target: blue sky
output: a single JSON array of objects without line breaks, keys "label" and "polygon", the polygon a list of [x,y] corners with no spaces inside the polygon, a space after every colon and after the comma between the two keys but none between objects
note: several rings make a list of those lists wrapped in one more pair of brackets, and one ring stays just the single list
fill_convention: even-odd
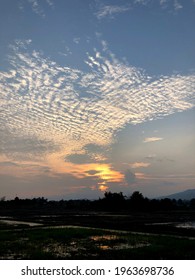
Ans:
[{"label": "blue sky", "polygon": [[62,0],[5,0],[1,2],[0,55],[0,171],[1,183],[0,196],[8,198],[45,196],[52,199],[87,198],[96,198],[103,195],[105,191],[122,192],[128,196],[135,190],[141,191],[145,196],[154,197],[194,188],[195,176],[194,144],[195,136],[194,120],[195,48],[195,1],[167,0],[92,1]]}]

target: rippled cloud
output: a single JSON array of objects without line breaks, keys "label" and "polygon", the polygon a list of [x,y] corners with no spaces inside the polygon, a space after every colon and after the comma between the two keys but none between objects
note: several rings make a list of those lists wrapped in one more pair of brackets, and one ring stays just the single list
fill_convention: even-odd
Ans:
[{"label": "rippled cloud", "polygon": [[[101,147],[107,147],[112,144],[115,133],[128,123],[135,124],[164,117],[173,113],[189,109],[194,106],[194,93],[195,75],[178,75],[155,77],[150,77],[143,71],[118,60],[111,52],[105,49],[87,55],[86,62],[88,66],[88,73],[80,70],[62,66],[53,61],[36,51],[31,51],[27,48],[32,41],[28,40],[27,42],[19,41],[12,47],[12,53],[9,57],[10,71],[0,73],[0,90],[1,94],[0,101],[1,110],[0,114],[1,144],[3,153],[21,154],[25,152],[29,155],[33,154],[51,154],[57,152],[61,158],[67,157],[72,154],[85,154],[87,145],[92,144]],[[94,161],[99,154],[99,159],[104,157],[102,152],[94,152]]]}]

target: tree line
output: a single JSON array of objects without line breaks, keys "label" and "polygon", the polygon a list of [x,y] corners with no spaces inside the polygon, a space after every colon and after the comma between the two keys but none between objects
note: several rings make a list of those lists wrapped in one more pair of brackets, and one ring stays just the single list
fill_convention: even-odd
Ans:
[{"label": "tree line", "polygon": [[195,210],[195,198],[188,201],[179,199],[180,200],[171,199],[167,198],[159,199],[150,199],[142,195],[139,191],[135,191],[131,196],[127,197],[121,192],[117,193],[109,192],[105,192],[104,197],[96,200],[81,199],[75,200],[63,200],[55,201],[49,200],[43,197],[34,198],[30,199],[21,199],[18,197],[12,200],[6,200],[5,197],[0,199],[0,213],[7,213],[15,211],[20,211],[26,213],[42,212],[49,213],[62,213],[66,211],[105,211],[118,212],[141,211],[159,211],[182,210]]}]

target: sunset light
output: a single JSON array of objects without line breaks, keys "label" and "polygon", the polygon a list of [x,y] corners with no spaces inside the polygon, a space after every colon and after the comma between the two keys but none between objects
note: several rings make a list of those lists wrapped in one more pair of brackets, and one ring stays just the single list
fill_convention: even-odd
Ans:
[{"label": "sunset light", "polygon": [[[195,83],[194,64],[194,11],[195,5],[193,0],[185,1],[144,1],[110,1],[95,1],[11,0],[2,2],[1,13],[1,26],[7,26],[2,30],[0,56],[0,157],[1,195],[10,198],[17,193],[20,197],[41,195],[52,199],[84,197],[91,198],[102,196],[104,190],[119,191],[128,195],[136,188],[151,197],[193,188],[195,180],[194,169],[194,87]],[[175,174],[174,179],[170,175]]]}]

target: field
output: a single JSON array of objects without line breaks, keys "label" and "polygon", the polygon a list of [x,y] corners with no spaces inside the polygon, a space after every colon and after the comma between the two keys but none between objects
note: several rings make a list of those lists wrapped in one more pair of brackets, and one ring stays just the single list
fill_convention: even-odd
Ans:
[{"label": "field", "polygon": [[151,215],[151,213],[118,214],[108,213],[68,213],[65,215],[36,215],[25,217],[2,217],[0,224],[0,258],[3,259],[195,259],[195,230],[192,228],[178,226],[184,221],[194,218],[194,213],[160,213]]}]

